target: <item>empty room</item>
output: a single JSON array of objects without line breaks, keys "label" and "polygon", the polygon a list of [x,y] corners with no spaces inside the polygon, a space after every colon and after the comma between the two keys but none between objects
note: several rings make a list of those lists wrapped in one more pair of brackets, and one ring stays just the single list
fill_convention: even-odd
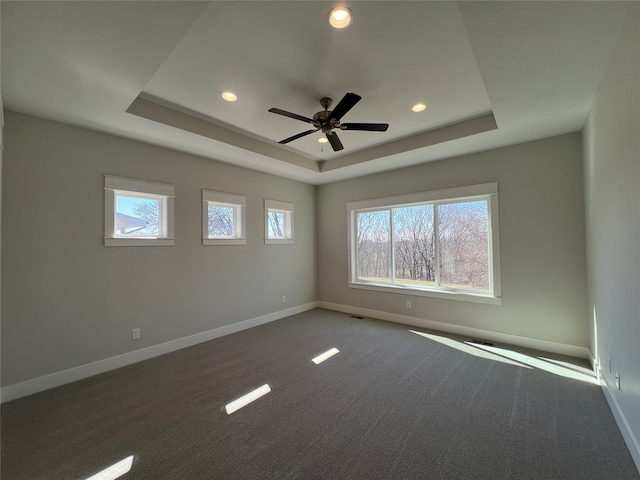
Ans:
[{"label": "empty room", "polygon": [[0,396],[0,475],[3,480],[217,479],[640,480],[640,3],[632,1],[97,1],[1,1],[0,6]]}]

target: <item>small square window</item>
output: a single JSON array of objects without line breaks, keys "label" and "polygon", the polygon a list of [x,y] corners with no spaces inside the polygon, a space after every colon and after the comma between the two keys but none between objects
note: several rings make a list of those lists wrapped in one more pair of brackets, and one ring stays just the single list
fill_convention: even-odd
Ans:
[{"label": "small square window", "polygon": [[116,213],[116,223],[114,237],[119,238],[143,237],[156,238],[165,230],[164,211],[165,197],[150,195],[134,194],[126,192],[121,192],[115,191]]},{"label": "small square window", "polygon": [[170,246],[174,244],[173,231],[173,215],[174,187],[170,185],[149,182],[145,181],[105,175],[105,246]]},{"label": "small square window", "polygon": [[290,244],[294,243],[294,229],[293,218],[294,208],[293,203],[270,200],[265,199],[265,244]]},{"label": "small square window", "polygon": [[246,196],[240,195],[202,190],[203,212],[203,245],[246,245],[245,224],[245,218]]}]

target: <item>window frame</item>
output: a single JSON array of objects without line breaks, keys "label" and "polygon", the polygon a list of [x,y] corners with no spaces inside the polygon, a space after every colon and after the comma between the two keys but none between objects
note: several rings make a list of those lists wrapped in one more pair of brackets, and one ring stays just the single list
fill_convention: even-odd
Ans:
[{"label": "window frame", "polygon": [[[246,245],[246,196],[242,195],[214,191],[202,189],[202,245]],[[234,209],[234,225],[233,223],[234,237],[209,237],[208,225],[209,215],[208,210],[210,205],[225,207],[230,207]]]},{"label": "window frame", "polygon": [[[502,300],[500,265],[498,182],[489,183],[395,196],[348,202],[347,207],[348,227],[348,287],[352,288],[400,294],[500,305]],[[357,277],[357,214],[361,212],[389,210],[391,212],[395,208],[423,205],[434,205],[434,226],[437,221],[437,206],[443,204],[462,203],[486,199],[487,205],[489,284],[489,291],[474,291],[445,287],[422,287],[394,284],[386,284],[360,280]],[[390,239],[392,238],[393,222],[391,217]],[[392,280],[394,266],[392,254]],[[437,240],[434,249],[439,249]],[[390,247],[393,251],[393,242]],[[439,271],[439,261],[437,267]]]},{"label": "window frame", "polygon": [[[294,204],[290,202],[279,201],[275,200],[264,199],[264,241],[266,245],[289,244],[294,244]],[[271,238],[269,235],[269,214],[271,211],[280,213],[284,213],[284,222],[285,236],[281,238]]]},{"label": "window frame", "polygon": [[[174,207],[175,189],[173,185],[109,175],[104,175],[104,246],[171,246],[175,245],[174,230]],[[119,196],[136,197],[144,199],[161,201],[160,212],[162,216],[160,231],[157,236],[119,236],[116,228],[117,198]]]}]

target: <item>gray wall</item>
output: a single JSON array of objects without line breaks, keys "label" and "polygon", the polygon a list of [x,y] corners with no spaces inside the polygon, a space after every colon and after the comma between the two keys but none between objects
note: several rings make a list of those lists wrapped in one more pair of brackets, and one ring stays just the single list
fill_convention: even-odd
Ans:
[{"label": "gray wall", "polygon": [[[315,300],[315,187],[305,184],[148,145],[11,112],[6,112],[4,166],[2,268],[2,384],[8,385],[256,317]],[[175,247],[103,247],[104,206],[103,173],[173,184],[176,192],[175,209],[176,241]],[[247,238],[247,246],[201,246],[201,188],[247,195]],[[295,203],[295,245],[264,245],[263,240],[263,197]],[[131,328],[141,327],[142,339],[131,341]]]},{"label": "gray wall", "polygon": [[[599,360],[607,383],[637,443],[640,438],[640,36],[640,6],[636,4],[632,8],[594,102],[584,130],[585,172],[585,196],[587,227],[589,293],[589,313],[591,317],[591,349]],[[621,390],[615,390],[615,371],[621,374]],[[636,442],[636,463],[640,466],[640,453]],[[612,374],[608,369],[608,357],[612,360]]]},{"label": "gray wall", "polygon": [[[319,300],[421,318],[429,320],[579,346],[588,346],[588,332],[586,306],[586,282],[581,135],[576,133],[539,141],[393,171],[322,186],[318,190]],[[348,288],[346,203],[350,201],[484,183],[499,181],[501,264],[503,300],[500,306],[352,289]],[[412,299],[412,310],[405,309],[405,301]]]}]

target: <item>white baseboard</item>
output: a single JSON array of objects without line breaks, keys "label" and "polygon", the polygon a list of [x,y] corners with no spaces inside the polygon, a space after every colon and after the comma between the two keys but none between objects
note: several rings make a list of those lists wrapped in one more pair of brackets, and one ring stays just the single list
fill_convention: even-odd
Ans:
[{"label": "white baseboard", "polygon": [[414,326],[485,340],[490,340],[517,346],[561,354],[574,357],[588,359],[592,357],[589,348],[537,339],[451,324],[428,320],[420,318],[351,306],[320,301],[316,302],[318,307],[341,312],[363,316]]},{"label": "white baseboard", "polygon": [[8,386],[2,388],[0,396],[3,403],[52,388],[66,384],[148,359],[217,338],[313,309],[318,307],[316,301],[239,322],[138,350],[132,352],[101,360],[69,369]]},{"label": "white baseboard", "polygon": [[420,327],[487,340],[491,340],[504,343],[577,357],[591,359],[592,355],[587,348],[473,328],[427,320],[419,318],[327,302],[317,301],[294,307],[178,339],[113,357],[94,362],[8,386],[2,388],[0,394],[1,402],[6,402],[92,376],[217,338],[316,308],[322,308]]},{"label": "white baseboard", "polygon": [[629,424],[615,397],[611,392],[611,388],[602,369],[598,370],[601,387],[618,426],[638,470],[640,473],[640,444]]},{"label": "white baseboard", "polygon": [[599,367],[598,362],[598,361],[593,354],[589,348],[589,359],[592,369],[593,372],[598,372]]}]

